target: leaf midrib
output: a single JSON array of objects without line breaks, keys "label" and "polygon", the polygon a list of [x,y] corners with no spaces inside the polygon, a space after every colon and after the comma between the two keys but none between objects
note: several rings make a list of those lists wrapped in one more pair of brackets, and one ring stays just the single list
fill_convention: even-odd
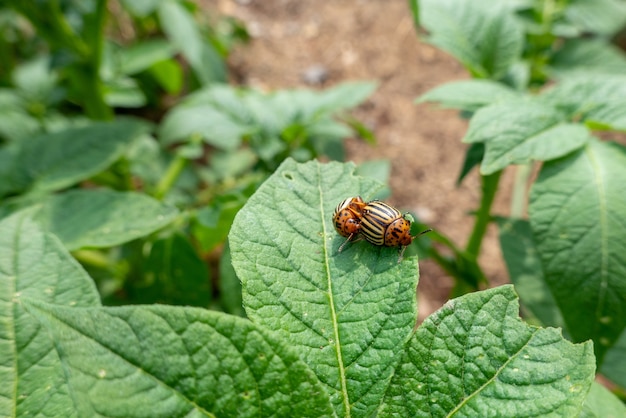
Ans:
[{"label": "leaf midrib", "polygon": [[[321,181],[318,181],[318,188],[320,199],[320,207],[322,230],[324,258],[324,262],[326,273],[329,302],[334,338],[334,344],[337,357],[339,379],[341,386],[342,401],[344,406],[345,412],[344,416],[349,418],[351,416],[350,409],[350,405],[347,388],[346,373],[342,356],[337,317],[334,300],[332,285],[332,276],[330,272],[328,243],[326,225],[326,214],[324,210],[324,204],[323,191],[321,187]],[[322,178],[319,162],[317,165],[318,179]]]},{"label": "leaf midrib", "polygon": [[[212,413],[201,406],[193,399],[185,393],[166,382],[162,379],[143,367],[139,364],[133,361],[120,352],[94,336],[90,335],[75,327],[64,318],[45,310],[45,307],[38,306],[37,304],[30,304],[30,309],[39,310],[40,314],[48,317],[48,321],[51,319],[60,323],[89,341],[103,348],[126,364],[136,369],[135,371],[140,373],[153,381],[161,387],[169,389],[173,394],[196,410],[208,417],[217,417]],[[76,391],[70,383],[71,372],[66,359],[59,348],[55,338],[51,337],[52,346],[61,365],[66,380],[65,381],[71,391],[72,403],[77,404],[74,393]],[[210,326],[214,331],[227,339],[230,337],[219,331],[216,327]],[[81,309],[94,311],[102,309],[104,307],[92,308],[81,308]],[[149,308],[148,313],[155,314]],[[50,321],[48,326],[55,326]]]},{"label": "leaf midrib", "polygon": [[452,417],[461,410],[461,408],[467,404],[469,400],[480,394],[485,388],[497,379],[505,368],[514,360],[518,358],[524,350],[530,343],[536,334],[539,330],[539,328],[533,330],[525,344],[519,347],[518,351],[499,367],[490,379],[489,379],[472,393],[461,401],[459,404],[446,415],[447,418]]},{"label": "leaf midrib", "polygon": [[600,229],[600,283],[599,287],[597,308],[595,314],[598,321],[594,321],[594,334],[597,334],[598,325],[602,322],[598,320],[603,317],[602,313],[606,299],[606,294],[608,287],[608,244],[607,233],[608,229],[607,210],[607,197],[605,187],[604,179],[601,175],[601,166],[597,160],[595,153],[591,149],[591,147],[586,147],[585,151],[588,156],[592,170],[594,182],[598,193]]}]

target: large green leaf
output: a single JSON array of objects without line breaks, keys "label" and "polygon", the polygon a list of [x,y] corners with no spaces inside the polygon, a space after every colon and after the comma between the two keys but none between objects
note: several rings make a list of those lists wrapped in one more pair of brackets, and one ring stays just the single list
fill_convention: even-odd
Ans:
[{"label": "large green leaf", "polygon": [[[36,320],[44,324],[55,345],[76,415],[82,417],[190,417],[329,416],[332,412],[328,396],[315,376],[292,350],[270,333],[241,318],[197,308],[158,306],[138,306],[114,308],[67,308],[45,304],[32,299],[23,299],[23,303]],[[55,416],[69,416],[63,412]]]},{"label": "large green leaf", "polygon": [[[236,121],[244,124],[253,120],[253,116],[247,108],[245,101],[246,96],[251,95],[256,95],[263,96],[263,94],[254,90],[250,90],[238,88],[229,85],[219,84],[215,84],[203,88],[185,97],[184,101],[181,102],[180,106],[191,106],[208,105],[223,113],[228,115]],[[286,113],[290,109],[285,109]]]},{"label": "large green leaf", "polygon": [[594,376],[595,366],[591,342],[575,345],[563,339],[558,330],[535,328],[523,323],[518,316],[518,299],[511,285],[501,287],[474,293],[452,300],[425,321],[407,344],[404,356],[394,375],[379,417],[558,417],[574,417],[580,411]]},{"label": "large green leaf", "polygon": [[626,407],[623,402],[606,388],[597,382],[594,382],[585,401],[582,411],[578,418],[618,418],[626,416]]},{"label": "large green leaf", "polygon": [[0,194],[22,192],[26,190],[41,191],[58,190],[67,187],[101,172],[120,157],[130,142],[146,132],[148,125],[137,120],[125,119],[106,123],[94,123],[86,127],[72,128],[53,133],[39,135],[18,143],[11,171],[4,173],[6,178],[0,178]]},{"label": "large green leaf", "polygon": [[221,149],[231,150],[237,148],[241,143],[243,136],[248,136],[258,129],[243,99],[244,92],[227,85],[213,84],[189,95],[167,114],[159,128],[159,139],[164,144],[187,141],[191,135],[200,135],[205,142]]},{"label": "large green leaf", "polygon": [[576,342],[593,338],[596,356],[600,365],[605,353],[616,341],[626,326],[626,221],[626,150],[620,146],[595,140],[577,153],[544,165],[532,189],[529,213],[536,245],[541,258],[546,281],[561,311],[570,333]]},{"label": "large green leaf", "polygon": [[510,279],[520,297],[523,307],[529,311],[543,326],[564,327],[563,319],[549,287],[546,284],[542,269],[540,257],[535,246],[529,221],[520,219],[498,219],[501,248],[507,267]]},{"label": "large green leaf", "polygon": [[451,108],[469,111],[474,111],[480,108],[497,102],[520,98],[521,94],[501,83],[482,79],[474,79],[446,83],[442,85],[430,90],[418,98],[417,102],[433,102],[438,103],[443,107]]},{"label": "large green leaf", "polygon": [[566,111],[570,120],[581,120],[593,127],[599,127],[605,129],[617,129],[626,130],[626,76],[613,76],[591,77],[589,75],[569,78],[544,94],[542,98],[554,106]]},{"label": "large green leaf", "polygon": [[419,0],[419,16],[421,25],[429,31],[428,40],[440,48],[448,52],[458,59],[470,72],[478,78],[501,79],[521,56],[524,40],[524,36],[521,25],[504,4],[498,3],[458,0]]},{"label": "large green leaf", "polygon": [[338,142],[352,133],[352,129],[345,124],[336,122],[336,113],[358,105],[368,97],[375,87],[375,83],[361,82],[341,84],[333,88],[318,92],[304,89],[296,90],[284,90],[268,93],[263,93],[253,90],[242,90],[222,85],[211,85],[189,96],[171,111],[167,115],[159,131],[160,141],[166,144],[188,140],[191,135],[200,135],[206,143],[221,149],[231,150],[239,146],[243,138],[248,139],[257,153],[270,159],[286,148],[286,143],[308,141],[319,154],[331,155],[328,149]]},{"label": "large green leaf", "polygon": [[626,388],[626,361],[623,360],[626,358],[626,331],[623,331],[616,343],[608,351],[600,368],[600,372],[609,379],[621,386],[622,388]]},{"label": "large green leaf", "polygon": [[48,302],[58,304],[67,304],[71,306],[88,306],[99,305],[99,298],[93,282],[82,268],[67,252],[57,237],[44,231],[31,218],[33,211],[25,210],[0,220],[0,285],[3,289],[0,294],[5,302],[10,302],[16,292],[29,297],[35,297]]},{"label": "large green leaf", "polygon": [[608,37],[612,36],[626,25],[626,5],[623,1],[617,0],[596,0],[592,2],[585,0],[571,0],[564,10],[564,13],[567,20],[573,23],[585,33],[593,33],[602,35]]},{"label": "large green leaf", "polygon": [[555,86],[542,94],[542,99],[551,104],[563,109],[569,113],[570,117],[579,116],[583,116],[589,111],[594,109],[600,105],[620,100],[622,100],[626,92],[626,76],[623,75],[615,76],[582,76],[570,77]]},{"label": "large green leaf", "polygon": [[518,164],[527,163],[534,160],[546,161],[560,157],[581,147],[589,140],[590,134],[583,125],[567,122],[563,112],[548,104],[534,100],[516,100],[495,104],[479,109],[471,120],[468,131],[463,141],[468,143],[485,142],[485,154],[481,167],[481,174],[486,175],[494,173],[511,164]]},{"label": "large green leaf", "polygon": [[553,56],[548,68],[551,74],[559,78],[569,77],[573,75],[580,75],[587,78],[591,74],[610,75],[608,74],[621,75],[626,71],[626,57],[620,49],[610,44],[603,40],[585,39],[572,39],[567,41]]},{"label": "large green leaf", "polygon": [[353,176],[355,165],[334,163],[322,164],[314,160],[302,165],[287,159],[249,200],[236,217],[229,236],[233,265],[243,285],[243,300],[246,312],[252,320],[273,330],[293,346],[326,386],[338,416],[370,416],[380,403],[404,343],[408,339],[416,319],[415,291],[418,277],[417,260],[409,258],[398,264],[398,250],[391,248],[375,247],[364,241],[350,244],[339,254],[338,249],[345,239],[334,231],[332,216],[335,206],[349,196],[360,195],[368,201],[383,185],[372,180]]},{"label": "large green leaf", "polygon": [[49,334],[24,311],[19,301],[22,296],[66,306],[96,306],[100,304],[97,291],[93,283],[81,266],[70,256],[56,237],[43,231],[29,217],[29,213],[23,212],[3,219],[0,223],[0,325],[0,408],[0,416],[36,416],[36,411],[45,411],[49,415],[72,417],[77,415],[72,413],[73,403],[63,370]]},{"label": "large green leaf", "polygon": [[206,143],[221,149],[232,150],[240,145],[242,136],[249,134],[253,128],[245,124],[240,123],[229,115],[222,112],[209,105],[197,105],[193,106],[181,105],[168,113],[159,128],[160,141],[166,145],[171,143],[187,141],[193,135],[200,135]]},{"label": "large green leaf", "polygon": [[0,379],[0,416],[108,417],[245,416],[332,416],[332,410],[326,391],[308,367],[281,341],[248,321],[227,315],[194,308],[150,307],[101,308],[93,282],[53,235],[42,232],[23,211],[0,221]]},{"label": "large green leaf", "polygon": [[52,196],[45,200],[36,215],[36,219],[42,223],[46,229],[58,236],[68,249],[74,250],[85,247],[108,247],[121,244],[149,234],[163,227],[172,221],[179,214],[176,208],[166,205],[143,194],[131,192],[119,192],[106,189],[79,189]]}]

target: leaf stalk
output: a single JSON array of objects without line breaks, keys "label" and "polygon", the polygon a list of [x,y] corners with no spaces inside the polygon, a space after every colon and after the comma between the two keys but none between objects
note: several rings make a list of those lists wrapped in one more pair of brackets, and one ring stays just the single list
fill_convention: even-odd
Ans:
[{"label": "leaf stalk", "polygon": [[473,230],[466,248],[466,253],[474,259],[478,258],[485,233],[491,220],[491,207],[493,203],[498,186],[502,171],[497,172],[486,176],[481,176],[481,182],[482,196],[480,206],[476,214],[476,219]]}]

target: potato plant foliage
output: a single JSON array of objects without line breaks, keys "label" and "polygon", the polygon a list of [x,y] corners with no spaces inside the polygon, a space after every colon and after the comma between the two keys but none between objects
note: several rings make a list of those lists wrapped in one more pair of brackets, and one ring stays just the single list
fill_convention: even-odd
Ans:
[{"label": "potato plant foliage", "polygon": [[[398,265],[396,250],[358,242],[340,254],[337,250],[343,239],[333,231],[331,216],[336,200],[352,190],[359,190],[366,196],[382,185],[354,175],[353,164],[311,162],[303,164],[288,159],[256,192],[237,215],[229,238],[233,264],[243,283],[243,299],[248,319],[198,308],[155,305],[102,306],[91,278],[51,233],[44,231],[30,210],[13,214],[0,222],[0,285],[4,328],[1,358],[5,359],[2,374],[3,385],[0,412],[8,416],[29,416],[38,410],[54,411],[64,416],[340,416],[344,417],[413,415],[442,416],[458,413],[475,417],[487,410],[502,416],[574,416],[584,410],[596,367],[591,342],[571,344],[556,329],[531,327],[519,319],[517,297],[511,285],[455,298],[414,332],[417,309],[414,291],[418,280],[418,260],[411,256]],[[524,406],[529,399],[542,399],[531,408]]]},{"label": "potato plant foliage", "polygon": [[[357,194],[368,200],[387,197],[390,162],[345,163],[344,138],[357,135],[373,143],[373,133],[346,112],[363,103],[376,87],[373,82],[350,82],[324,89],[263,91],[228,85],[226,58],[231,49],[249,37],[237,20],[204,21],[197,3],[182,0],[120,1],[113,8],[105,1],[0,1],[3,69],[0,73],[0,285],[0,417],[122,417],[595,417],[626,416],[626,409],[618,397],[593,380],[598,372],[611,380],[618,394],[626,385],[626,148],[620,144],[600,139],[597,130],[626,132],[626,58],[608,41],[626,22],[625,3],[616,0],[552,2],[521,0],[492,3],[460,0],[410,0],[412,15],[424,39],[456,57],[474,78],[436,87],[418,99],[459,110],[469,121],[466,159],[458,181],[474,168],[481,173],[481,198],[467,246],[461,247],[436,230],[412,244],[399,264],[397,250],[358,240],[337,251],[345,239],[333,229],[332,212],[339,202]],[[440,264],[456,281],[451,300],[417,327],[418,252]],[[513,284],[492,288],[477,259],[488,224],[498,224],[503,255]],[[502,172],[514,166],[518,171],[511,214],[502,217],[490,211]],[[116,19],[132,25],[134,38],[122,41]]]},{"label": "potato plant foliage", "polygon": [[[462,141],[470,145],[460,179],[474,167],[479,166],[484,194],[475,222],[480,226],[493,220],[490,208],[503,170],[514,165],[517,172],[510,215],[497,217],[502,248],[511,279],[520,295],[524,312],[539,324],[562,327],[566,335],[574,341],[593,340],[598,371],[622,388],[626,387],[624,354],[626,290],[626,184],[622,180],[626,174],[626,149],[622,144],[600,139],[596,131],[625,132],[626,56],[608,40],[626,24],[625,4],[617,1],[583,2],[562,2],[553,9],[543,8],[548,2],[502,2],[495,8],[479,2],[415,0],[411,2],[416,24],[427,30],[426,39],[454,56],[468,69],[474,78],[439,86],[420,97],[419,102],[431,102],[460,110],[469,120],[468,130]],[[484,228],[478,227],[470,240],[469,251],[476,248]],[[538,176],[531,177],[532,167],[538,167]]]}]

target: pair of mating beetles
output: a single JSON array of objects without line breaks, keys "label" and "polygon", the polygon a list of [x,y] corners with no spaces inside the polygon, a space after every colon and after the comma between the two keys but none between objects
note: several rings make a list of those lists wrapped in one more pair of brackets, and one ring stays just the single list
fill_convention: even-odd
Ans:
[{"label": "pair of mating beetles", "polygon": [[333,215],[333,220],[335,228],[339,234],[348,238],[338,249],[340,253],[344,246],[350,241],[356,241],[360,240],[359,234],[371,244],[379,246],[398,247],[399,251],[398,264],[402,259],[405,248],[412,243],[413,239],[431,230],[426,230],[415,236],[410,235],[411,222],[395,208],[381,201],[377,200],[366,203],[358,196],[345,199],[336,208]]}]

